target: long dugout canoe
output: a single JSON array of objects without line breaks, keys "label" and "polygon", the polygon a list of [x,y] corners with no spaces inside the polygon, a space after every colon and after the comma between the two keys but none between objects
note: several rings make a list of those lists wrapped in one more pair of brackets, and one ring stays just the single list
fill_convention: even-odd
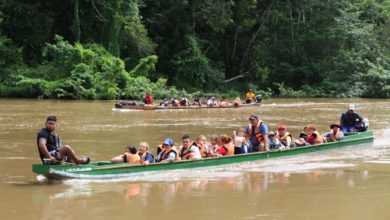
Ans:
[{"label": "long dugout canoe", "polygon": [[115,108],[120,109],[125,109],[144,110],[166,110],[185,109],[212,109],[231,108],[237,108],[248,107],[259,106],[262,104],[260,103],[243,104],[237,105],[217,106],[209,106],[205,105],[199,106],[191,106],[193,105],[187,106],[167,106],[149,105],[145,105],[141,106],[135,105],[122,105],[117,103],[116,105],[115,103]]},{"label": "long dugout canoe", "polygon": [[285,156],[289,156],[313,152],[333,149],[343,147],[364,144],[373,142],[374,138],[372,130],[367,132],[355,133],[346,133],[345,139],[318,145],[314,145],[303,147],[299,147],[284,151],[261,152],[228,156],[217,158],[208,158],[192,161],[180,161],[169,163],[156,163],[148,165],[149,166],[139,164],[117,163],[115,164],[105,161],[93,163],[86,165],[53,165],[33,164],[32,167],[33,172],[37,174],[41,174],[49,178],[62,179],[71,178],[94,179],[107,179],[128,177],[136,175],[140,175],[145,172],[161,171],[179,169],[187,169],[212,166],[224,165],[228,164],[252,161]]}]

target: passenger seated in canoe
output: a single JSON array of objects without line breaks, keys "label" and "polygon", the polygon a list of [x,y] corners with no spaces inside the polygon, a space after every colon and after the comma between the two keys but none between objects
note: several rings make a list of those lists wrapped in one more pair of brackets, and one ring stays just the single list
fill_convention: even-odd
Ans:
[{"label": "passenger seated in canoe", "polygon": [[280,140],[276,138],[276,134],[275,133],[271,131],[268,136],[269,138],[268,137],[269,144],[269,148],[272,150],[277,150],[281,151],[285,150],[285,147],[278,141]]},{"label": "passenger seated in canoe", "polygon": [[188,99],[185,97],[183,97],[180,102],[180,106],[188,106],[189,104]]},{"label": "passenger seated in canoe", "polygon": [[248,104],[252,103],[252,101],[258,102],[257,101],[256,97],[252,90],[251,88],[248,93],[246,95],[246,104]]},{"label": "passenger seated in canoe", "polygon": [[342,131],[341,132],[341,127],[339,123],[333,123],[330,127],[330,132],[325,133],[327,134],[322,135],[323,141],[325,143],[329,142],[333,142],[335,140],[340,140],[344,138],[344,135]]},{"label": "passenger seated in canoe", "polygon": [[201,106],[201,101],[199,97],[194,98],[194,101],[192,105],[195,106]]},{"label": "passenger seated in canoe", "polygon": [[322,144],[323,142],[322,138],[315,125],[310,125],[307,127],[307,131],[308,137],[305,141],[302,137],[301,139],[300,137],[299,146],[303,146],[307,144],[304,143],[307,143],[311,145]]},{"label": "passenger seated in canoe", "polygon": [[292,136],[287,130],[286,126],[282,125],[281,124],[278,128],[278,131],[276,137],[279,141],[284,147],[287,151],[288,150],[291,148],[292,148],[296,147],[295,143],[292,142]]},{"label": "passenger seated in canoe", "polygon": [[247,125],[245,132],[245,136],[249,138],[250,144],[248,148],[248,153],[250,152],[265,151],[270,152],[269,148],[268,139],[268,129],[265,123],[260,120],[256,114],[252,114],[249,118],[250,122],[251,123]]},{"label": "passenger seated in canoe", "polygon": [[307,130],[307,126],[304,126],[303,130],[300,134],[299,138],[303,138],[306,142],[306,140],[308,137]]},{"label": "passenger seated in canoe", "polygon": [[143,97],[143,101],[144,103],[149,105],[153,103],[153,102],[152,98],[149,92],[146,92],[146,94],[144,98]]},{"label": "passenger seated in canoe", "polygon": [[207,101],[207,106],[212,107],[217,106],[218,103],[216,102],[215,97],[210,97]]},{"label": "passenger seated in canoe", "polygon": [[217,153],[218,156],[227,156],[234,155],[234,144],[232,143],[232,139],[227,135],[225,134],[221,134],[219,137],[219,147],[216,153]]},{"label": "passenger seated in canoe", "polygon": [[190,136],[188,135],[184,135],[182,138],[182,144],[179,149],[179,156],[181,160],[187,160],[191,159],[192,160],[201,159],[201,155],[198,147],[197,147],[195,142],[191,141]]},{"label": "passenger seated in canoe", "polygon": [[130,145],[125,148],[125,153],[122,155],[120,155],[111,159],[110,161],[114,163],[140,163],[140,157],[137,153],[136,147],[134,145]]},{"label": "passenger seated in canoe", "polygon": [[219,147],[218,144],[218,139],[219,139],[218,135],[214,134],[213,134],[210,139],[210,143],[211,145],[209,149],[210,151],[210,155],[211,157],[215,157],[218,156],[216,153]]},{"label": "passenger seated in canoe", "polygon": [[355,106],[352,104],[350,104],[348,109],[349,110],[341,114],[340,124],[342,128],[342,132],[355,132],[357,127],[361,126],[364,126],[365,123],[363,119],[359,114],[355,112]]},{"label": "passenger seated in canoe", "polygon": [[176,95],[173,99],[172,97],[170,104],[172,107],[179,106],[179,100],[178,102]]},{"label": "passenger seated in canoe", "polygon": [[140,163],[143,164],[147,165],[151,163],[154,163],[154,157],[149,151],[149,144],[146,142],[141,142],[139,146],[138,154],[140,157]]},{"label": "passenger seated in canoe", "polygon": [[239,128],[238,130],[233,132],[233,138],[234,150],[234,154],[245,154],[248,152],[247,147],[247,145],[245,135],[245,129],[243,128]]},{"label": "passenger seated in canoe", "polygon": [[226,102],[226,98],[227,97],[223,96],[219,104],[221,106],[227,106],[228,104],[227,100]]},{"label": "passenger seated in canoe", "polygon": [[81,159],[76,156],[74,150],[68,145],[62,145],[62,141],[59,135],[55,134],[54,131],[56,128],[56,124],[57,120],[56,116],[48,116],[45,123],[45,128],[40,129],[37,135],[37,142],[39,154],[42,162],[47,165],[53,165],[58,164],[62,162],[66,162],[78,164],[88,164],[91,158],[87,157]]},{"label": "passenger seated in canoe", "polygon": [[176,161],[180,160],[179,159],[178,152],[176,148],[172,139],[168,138],[163,142],[162,147],[163,145],[163,150],[156,156],[155,161],[155,162],[168,163]]},{"label": "passenger seated in canoe", "polygon": [[307,126],[304,126],[303,130],[300,134],[298,139],[293,138],[292,141],[295,145],[299,147],[302,146],[306,146],[310,145],[310,144],[306,142],[306,141],[308,137],[307,130]]},{"label": "passenger seated in canoe", "polygon": [[235,106],[238,107],[240,105],[241,101],[239,97],[238,97],[231,103]]},{"label": "passenger seated in canoe", "polygon": [[198,147],[202,158],[205,158],[210,156],[210,150],[208,145],[207,147],[207,137],[205,135],[201,135],[197,137],[196,144]]},{"label": "passenger seated in canoe", "polygon": [[168,98],[165,98],[160,102],[160,106],[165,107],[169,105],[168,100]]}]

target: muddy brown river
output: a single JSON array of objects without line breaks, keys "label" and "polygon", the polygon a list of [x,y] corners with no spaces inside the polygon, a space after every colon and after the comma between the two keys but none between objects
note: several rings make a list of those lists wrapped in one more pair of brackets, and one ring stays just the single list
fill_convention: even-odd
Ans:
[{"label": "muddy brown river", "polygon": [[[120,111],[113,109],[115,101],[69,101],[22,99],[0,99],[0,219],[157,219],[161,220],[186,219],[326,219],[390,219],[390,100],[372,99],[268,99],[259,107],[228,109],[176,110],[158,111]],[[154,154],[157,147],[165,138],[170,137],[179,145],[184,134],[188,134],[194,139],[199,135],[226,134],[231,135],[233,130],[248,125],[248,115],[255,113],[268,125],[269,130],[275,131],[278,125],[285,124],[292,135],[297,136],[305,124],[316,124],[321,132],[328,132],[330,123],[337,122],[350,103],[354,103],[359,114],[369,119],[370,125],[369,129],[374,131],[375,143],[308,154],[221,166],[186,170],[174,170],[113,180],[89,180],[73,179],[61,181],[49,181],[45,177],[32,173],[31,164],[40,162],[36,144],[36,133],[43,126],[47,115],[56,115],[58,119],[56,132],[60,135],[64,143],[72,146],[78,155],[91,157],[92,161],[107,160],[122,153],[126,145],[133,144],[138,146],[141,141],[148,141]]]}]

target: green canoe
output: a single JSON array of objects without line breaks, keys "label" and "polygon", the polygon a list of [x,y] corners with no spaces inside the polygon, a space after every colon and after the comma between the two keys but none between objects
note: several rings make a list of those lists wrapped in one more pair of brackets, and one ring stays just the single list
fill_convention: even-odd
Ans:
[{"label": "green canoe", "polygon": [[296,148],[286,151],[273,151],[269,153],[265,152],[261,152],[237,155],[221,157],[222,158],[208,158],[192,161],[179,161],[171,163],[155,163],[147,166],[139,164],[131,165],[127,163],[120,163],[113,164],[109,162],[105,161],[93,163],[86,165],[53,165],[33,164],[32,169],[34,173],[41,174],[49,178],[54,178],[58,179],[71,178],[96,179],[106,179],[128,177],[135,175],[140,175],[145,172],[161,171],[166,170],[200,168],[198,167],[215,166],[236,163],[258,160],[286,156],[290,156],[300,154],[332,149],[347,146],[353,146],[373,142],[374,139],[372,130],[367,132],[357,133],[347,133],[343,140],[322,144]]}]

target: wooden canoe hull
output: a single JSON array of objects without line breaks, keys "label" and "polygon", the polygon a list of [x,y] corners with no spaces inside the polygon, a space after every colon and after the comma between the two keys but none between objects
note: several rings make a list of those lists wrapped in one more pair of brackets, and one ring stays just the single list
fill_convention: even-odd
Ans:
[{"label": "wooden canoe hull", "polygon": [[53,165],[33,164],[32,167],[33,172],[44,175],[49,178],[74,178],[97,179],[106,179],[126,177],[134,175],[140,175],[140,173],[158,171],[181,169],[187,169],[203,167],[223,165],[258,160],[295,155],[338,148],[348,146],[364,144],[373,142],[374,139],[372,130],[367,132],[347,134],[344,140],[318,145],[299,147],[286,151],[273,151],[269,153],[265,152],[258,152],[254,153],[229,156],[218,158],[208,158],[192,161],[181,161],[170,163],[155,163],[147,166],[138,164],[134,165],[131,165],[127,163],[109,164],[100,162],[87,165],[79,165],[75,166],[65,165]]},{"label": "wooden canoe hull", "polygon": [[235,108],[250,107],[259,106],[262,104],[260,103],[252,103],[250,104],[241,104],[237,106],[232,105],[222,106],[205,106],[207,105],[199,106],[168,106],[164,107],[155,105],[145,105],[141,106],[133,105],[125,105],[115,104],[115,108],[120,109],[125,109],[144,110],[166,110],[185,109],[212,109],[231,108]]}]

